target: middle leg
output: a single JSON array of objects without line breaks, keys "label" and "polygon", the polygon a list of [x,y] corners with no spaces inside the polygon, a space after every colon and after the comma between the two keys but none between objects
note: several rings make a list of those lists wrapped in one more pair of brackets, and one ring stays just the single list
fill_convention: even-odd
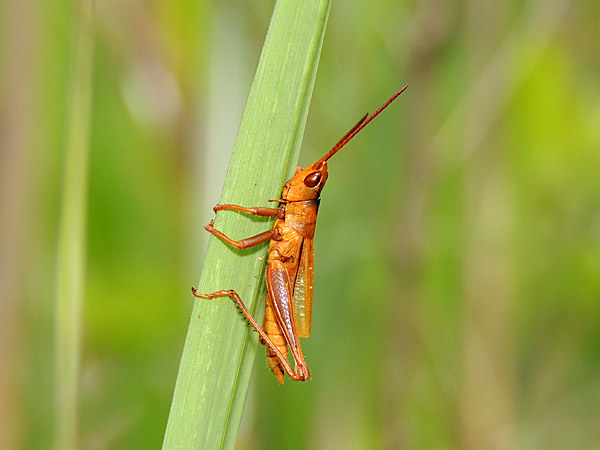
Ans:
[{"label": "middle leg", "polygon": [[219,231],[214,228],[214,221],[212,221],[205,226],[206,231],[220,238],[229,244],[237,248],[242,249],[249,248],[258,245],[271,239],[279,240],[281,238],[278,231],[275,228],[251,237],[237,241],[230,238],[223,233]]}]

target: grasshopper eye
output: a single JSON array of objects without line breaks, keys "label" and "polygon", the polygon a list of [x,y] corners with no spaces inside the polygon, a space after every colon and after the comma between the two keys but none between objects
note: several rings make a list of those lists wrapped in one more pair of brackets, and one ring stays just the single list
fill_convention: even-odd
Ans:
[{"label": "grasshopper eye", "polygon": [[311,187],[312,188],[316,186],[320,183],[321,179],[321,175],[320,172],[313,172],[305,177],[304,179],[304,183],[307,187]]}]

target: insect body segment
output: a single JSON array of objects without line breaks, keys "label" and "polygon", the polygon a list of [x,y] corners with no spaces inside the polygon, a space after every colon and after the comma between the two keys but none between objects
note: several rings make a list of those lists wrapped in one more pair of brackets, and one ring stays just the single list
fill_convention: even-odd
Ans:
[{"label": "insect body segment", "polygon": [[[270,240],[266,273],[267,292],[265,313],[262,328],[254,319],[237,293],[232,290],[219,291],[211,294],[200,294],[192,288],[193,295],[206,299],[221,297],[231,297],[259,334],[261,343],[267,346],[267,358],[269,367],[282,385],[285,372],[295,381],[305,381],[310,379],[310,373],[303,355],[299,338],[310,336],[312,313],[314,269],[314,253],[313,242],[320,195],[328,176],[327,161],[344,146],[363,128],[404,91],[405,87],[392,97],[371,116],[366,115],[323,157],[304,169],[298,167],[295,174],[282,189],[281,199],[275,200],[281,204],[280,208],[249,207],[227,204],[214,206],[214,211],[237,210],[255,215],[278,217],[272,229],[246,239],[235,241],[213,227],[213,220],[204,228],[229,244],[241,249],[248,248]],[[289,351],[295,363],[293,369],[288,360]]]}]

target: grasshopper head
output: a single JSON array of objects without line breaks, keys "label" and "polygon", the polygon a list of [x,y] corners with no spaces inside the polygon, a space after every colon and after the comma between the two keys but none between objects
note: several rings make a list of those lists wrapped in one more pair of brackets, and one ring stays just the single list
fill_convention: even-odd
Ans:
[{"label": "grasshopper head", "polygon": [[304,169],[298,168],[294,176],[287,182],[282,191],[282,199],[290,201],[290,202],[317,199],[320,193],[323,188],[328,176],[327,163],[320,160]]}]

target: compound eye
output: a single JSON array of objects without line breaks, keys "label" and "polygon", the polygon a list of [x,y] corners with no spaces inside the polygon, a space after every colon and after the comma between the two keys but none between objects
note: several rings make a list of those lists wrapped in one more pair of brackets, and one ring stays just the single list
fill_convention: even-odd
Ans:
[{"label": "compound eye", "polygon": [[308,187],[312,188],[316,186],[320,183],[321,179],[321,175],[320,172],[313,172],[305,177],[304,180],[304,184]]}]

